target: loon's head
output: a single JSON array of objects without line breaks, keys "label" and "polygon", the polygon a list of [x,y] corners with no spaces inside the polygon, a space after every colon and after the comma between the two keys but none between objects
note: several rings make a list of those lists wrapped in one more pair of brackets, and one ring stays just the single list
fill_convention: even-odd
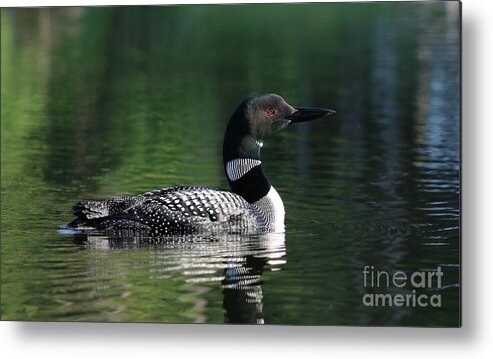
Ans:
[{"label": "loon's head", "polygon": [[294,123],[303,122],[315,119],[335,113],[335,111],[321,108],[295,107],[288,104],[281,96],[272,93],[259,95],[248,98],[241,103],[233,114],[229,122],[224,141],[223,154],[225,162],[235,158],[249,158],[260,159],[260,148],[263,143],[263,139]]}]

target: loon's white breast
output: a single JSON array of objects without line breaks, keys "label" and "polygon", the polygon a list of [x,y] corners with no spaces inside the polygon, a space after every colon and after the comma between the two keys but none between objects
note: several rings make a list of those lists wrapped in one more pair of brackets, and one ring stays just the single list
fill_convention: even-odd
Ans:
[{"label": "loon's white breast", "polygon": [[267,213],[270,220],[269,226],[272,232],[277,233],[281,233],[285,232],[285,227],[284,223],[285,215],[285,211],[282,199],[276,190],[272,185],[267,195],[258,201],[253,203],[262,210],[260,211]]}]

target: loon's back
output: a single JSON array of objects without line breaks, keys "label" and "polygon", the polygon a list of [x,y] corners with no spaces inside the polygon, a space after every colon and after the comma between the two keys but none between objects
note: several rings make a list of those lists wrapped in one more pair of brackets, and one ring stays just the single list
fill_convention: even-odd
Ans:
[{"label": "loon's back", "polygon": [[103,201],[95,201],[81,202],[73,207],[76,219],[67,226],[79,230],[119,231],[136,231],[162,235],[204,233],[256,233],[268,231],[268,219],[256,205],[249,203],[239,195],[229,192],[200,187],[188,187],[178,186],[160,189],[134,196],[113,197]]}]

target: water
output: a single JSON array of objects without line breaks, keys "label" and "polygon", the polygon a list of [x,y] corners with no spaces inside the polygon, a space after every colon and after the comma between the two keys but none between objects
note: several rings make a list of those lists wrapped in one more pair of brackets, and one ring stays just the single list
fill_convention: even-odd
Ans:
[{"label": "water", "polygon": [[[457,326],[459,322],[460,267],[459,198],[460,183],[459,66],[458,3],[443,3],[268,5],[107,8],[2,9],[2,125],[1,220],[2,320],[17,320],[200,323],[263,323],[268,324]],[[71,220],[71,205],[80,200],[144,192],[152,189],[181,184],[228,188],[221,164],[221,142],[228,116],[243,98],[261,92],[279,92],[290,104],[334,108],[339,113],[326,119],[298,125],[264,141],[263,168],[283,199],[286,210],[286,234],[240,237],[236,236],[146,239],[87,236],[59,233],[57,227]],[[444,274],[441,288],[426,288],[419,293],[442,295],[442,307],[366,307],[361,298],[371,290],[364,287],[362,270],[368,265],[382,270],[411,272],[441,269]],[[405,287],[400,292],[409,294],[413,288]],[[395,293],[394,287],[382,291]]]}]

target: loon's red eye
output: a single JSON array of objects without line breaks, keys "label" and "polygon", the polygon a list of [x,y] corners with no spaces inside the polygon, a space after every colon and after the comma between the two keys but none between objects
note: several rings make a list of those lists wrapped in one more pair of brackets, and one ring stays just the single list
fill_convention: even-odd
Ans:
[{"label": "loon's red eye", "polygon": [[275,111],[273,110],[275,109],[269,108],[266,110],[266,113],[269,117],[273,115],[274,115]]}]

